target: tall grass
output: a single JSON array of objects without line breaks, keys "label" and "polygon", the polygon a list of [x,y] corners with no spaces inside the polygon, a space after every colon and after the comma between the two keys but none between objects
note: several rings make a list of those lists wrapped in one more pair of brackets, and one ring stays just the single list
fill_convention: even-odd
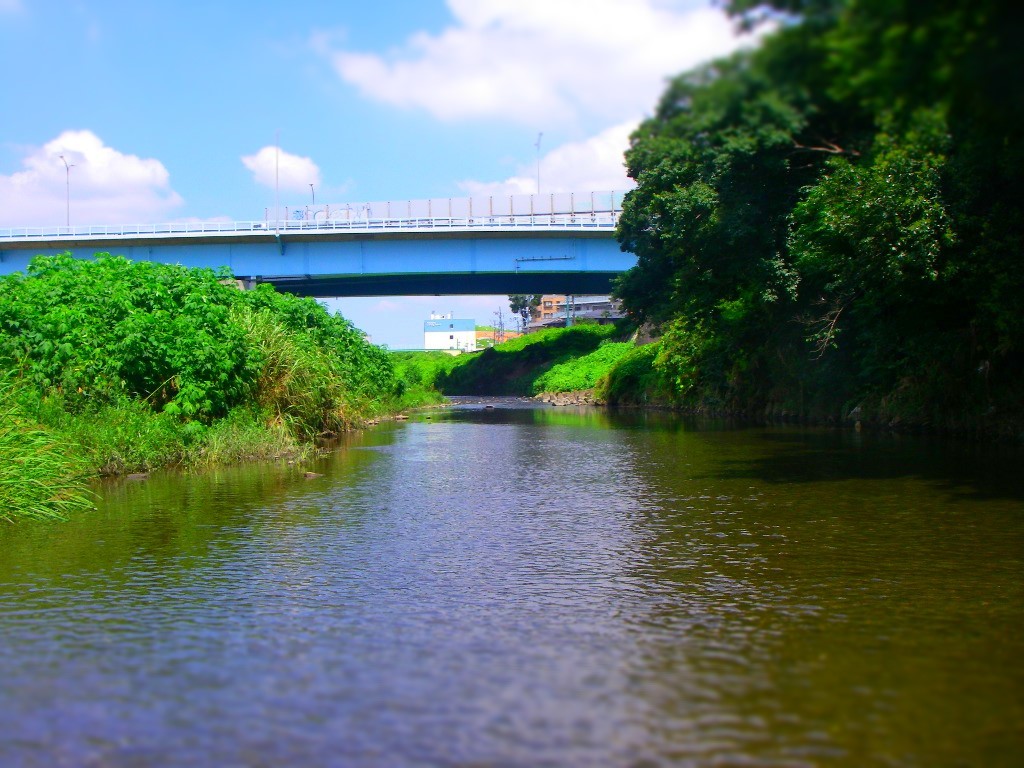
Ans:
[{"label": "tall grass", "polygon": [[242,408],[233,411],[226,417],[213,423],[204,433],[201,439],[186,452],[183,463],[190,468],[201,468],[243,462],[275,459],[285,456],[298,459],[304,459],[314,451],[310,443],[300,443],[282,422],[267,419],[265,414]]},{"label": "tall grass", "polygon": [[17,401],[16,384],[4,375],[0,380],[0,520],[13,521],[20,518],[39,519],[66,519],[71,513],[92,508],[92,496],[85,476],[86,464],[67,449],[66,442],[29,420]]},{"label": "tall grass", "polygon": [[322,433],[342,431],[351,425],[350,407],[340,362],[315,344],[312,337],[291,332],[271,312],[242,306],[233,308],[232,318],[243,330],[256,362],[250,401],[273,420],[284,425],[301,440],[309,440]]},{"label": "tall grass", "polygon": [[203,436],[204,426],[198,422],[185,422],[169,413],[155,411],[148,403],[123,396],[112,403],[79,413],[72,413],[62,410],[59,397],[46,398],[40,412],[39,421],[72,444],[93,473],[101,475],[118,475],[152,470],[181,464],[189,447]]}]

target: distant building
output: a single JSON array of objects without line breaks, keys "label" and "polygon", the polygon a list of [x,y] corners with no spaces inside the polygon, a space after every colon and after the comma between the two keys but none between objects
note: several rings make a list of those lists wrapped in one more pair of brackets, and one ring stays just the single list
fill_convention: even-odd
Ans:
[{"label": "distant building", "polygon": [[470,351],[477,349],[476,336],[476,325],[475,320],[467,319],[454,319],[451,313],[443,314],[432,313],[429,319],[424,322],[424,350],[447,350]]},{"label": "distant building", "polygon": [[566,295],[542,295],[540,303],[536,309],[534,318],[538,325],[547,325],[560,317],[564,322],[565,316]]},{"label": "distant building", "polygon": [[596,321],[601,324],[609,323],[624,316],[619,302],[606,295],[587,295],[568,297],[564,295],[543,295],[531,318],[530,329],[565,326],[567,314],[571,315],[574,321],[583,320]]}]

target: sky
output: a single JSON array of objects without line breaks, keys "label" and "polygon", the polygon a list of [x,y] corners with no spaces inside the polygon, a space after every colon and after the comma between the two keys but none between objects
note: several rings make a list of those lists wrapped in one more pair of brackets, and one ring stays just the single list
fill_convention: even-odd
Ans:
[{"label": "sky", "polygon": [[[0,228],[63,223],[67,214],[73,225],[146,223],[197,220],[262,220],[275,204],[275,156],[279,152],[279,190],[281,207],[535,192],[539,162],[542,193],[629,189],[622,158],[630,133],[654,108],[669,77],[751,42],[736,35],[735,24],[709,0],[384,0],[361,2],[308,0],[301,4],[258,2],[155,2],[116,0],[0,0]],[[422,323],[433,310],[491,325],[499,308],[508,315],[507,297],[430,297],[339,298],[328,302],[379,343],[397,349],[422,347]]]}]

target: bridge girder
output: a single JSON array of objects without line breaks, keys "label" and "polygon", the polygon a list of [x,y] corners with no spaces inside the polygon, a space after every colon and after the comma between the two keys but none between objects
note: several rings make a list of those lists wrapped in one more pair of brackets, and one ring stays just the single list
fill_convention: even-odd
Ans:
[{"label": "bridge girder", "polygon": [[551,294],[573,295],[608,294],[619,272],[563,272],[511,273],[464,273],[264,277],[241,281],[248,287],[263,283],[269,283],[279,290],[299,295],[321,298],[336,297],[370,297],[374,296]]},{"label": "bridge girder", "polygon": [[539,229],[514,231],[446,231],[383,233],[304,233],[275,235],[269,232],[181,238],[170,235],[153,238],[92,238],[76,241],[0,244],[0,274],[25,269],[34,254],[70,251],[75,258],[92,258],[96,252],[118,253],[130,259],[211,268],[225,267],[246,284],[270,283],[282,290],[306,296],[456,295],[532,293],[607,294],[615,277],[635,264],[634,255],[620,251],[612,230],[568,231]]}]

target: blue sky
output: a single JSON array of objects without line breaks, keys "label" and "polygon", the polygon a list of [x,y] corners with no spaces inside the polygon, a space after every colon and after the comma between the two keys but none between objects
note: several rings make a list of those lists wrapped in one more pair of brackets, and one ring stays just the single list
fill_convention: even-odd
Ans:
[{"label": "blue sky", "polygon": [[[312,202],[311,183],[317,204],[535,191],[538,155],[543,192],[627,189],[621,157],[630,131],[654,106],[668,77],[741,45],[721,11],[705,0],[389,0],[375,2],[138,2],[70,0],[0,0],[0,227],[61,223],[64,219],[66,171],[59,154],[70,160],[70,216],[72,224],[135,223],[197,219],[261,220],[274,205],[273,149],[279,139],[281,206],[304,206]],[[433,309],[488,323],[505,300],[501,297],[407,297],[341,300],[331,303],[377,341],[395,348],[422,346],[422,322]]]}]

